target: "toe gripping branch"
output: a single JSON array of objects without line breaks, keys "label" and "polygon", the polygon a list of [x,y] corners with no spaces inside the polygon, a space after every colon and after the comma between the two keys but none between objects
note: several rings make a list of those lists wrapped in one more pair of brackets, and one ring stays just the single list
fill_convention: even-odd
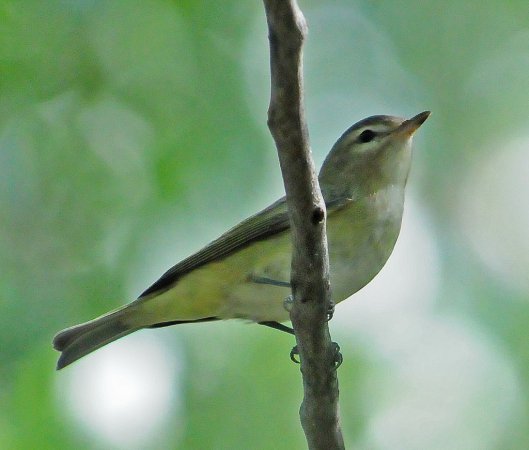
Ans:
[{"label": "toe gripping branch", "polygon": [[[255,283],[262,284],[266,284],[281,287],[291,287],[290,283],[253,275],[251,278]],[[294,330],[292,328],[275,321],[263,321],[258,323],[260,324],[295,336]],[[332,343],[334,354],[334,366],[336,370],[343,363],[343,357],[340,351],[340,347],[337,343],[333,342]],[[298,347],[297,345],[292,348],[290,354],[290,358],[295,364],[300,364]],[[335,303],[331,300],[328,307],[327,314],[327,321],[330,321],[333,317],[335,309]],[[284,301],[285,310],[290,311],[293,303],[293,298],[290,294]]]},{"label": "toe gripping branch", "polygon": [[[340,346],[336,342],[332,342],[332,348],[334,355],[333,362],[335,370],[339,368],[343,362],[343,356],[340,351]],[[299,355],[298,347],[297,345],[292,348],[290,354],[290,358],[294,363],[299,364],[302,362],[298,359]]]}]

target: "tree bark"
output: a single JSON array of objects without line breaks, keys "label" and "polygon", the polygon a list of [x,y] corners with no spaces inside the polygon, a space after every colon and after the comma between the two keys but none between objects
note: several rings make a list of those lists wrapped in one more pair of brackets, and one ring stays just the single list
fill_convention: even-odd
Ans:
[{"label": "tree bark", "polygon": [[293,252],[292,256],[291,279],[293,302],[290,316],[295,333],[303,378],[304,396],[300,410],[300,418],[306,437],[309,449],[344,449],[338,413],[338,383],[335,364],[337,353],[337,346],[331,342],[327,321],[327,316],[331,300],[329,276],[329,263],[325,225],[326,221],[326,211],[311,153],[303,103],[302,48],[307,32],[306,21],[295,0],[264,0],[269,32],[271,72],[271,97],[268,115],[268,125],[276,144],[284,182],[291,223]]}]

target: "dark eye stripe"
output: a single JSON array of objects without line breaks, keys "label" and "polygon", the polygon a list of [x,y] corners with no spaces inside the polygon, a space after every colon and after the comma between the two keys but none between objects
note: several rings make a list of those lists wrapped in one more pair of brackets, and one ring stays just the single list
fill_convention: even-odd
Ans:
[{"label": "dark eye stripe", "polygon": [[363,143],[367,143],[371,141],[375,138],[376,134],[375,132],[369,129],[365,130],[358,136],[358,141]]}]

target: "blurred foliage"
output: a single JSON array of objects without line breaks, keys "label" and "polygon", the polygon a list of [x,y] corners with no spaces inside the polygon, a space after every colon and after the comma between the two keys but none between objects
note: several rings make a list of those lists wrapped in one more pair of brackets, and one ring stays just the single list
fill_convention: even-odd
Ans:
[{"label": "blurred foliage", "polygon": [[[76,0],[0,0],[0,345],[0,445],[1,449],[54,448],[274,448],[304,448],[297,413],[302,394],[299,373],[287,358],[293,340],[260,327],[234,323],[210,324],[149,331],[169,347],[183,347],[178,404],[146,443],[120,444],[106,440],[72,413],[67,385],[73,379],[67,370],[56,374],[51,339],[56,330],[91,318],[132,299],[169,266],[282,194],[280,175],[266,121],[269,85],[265,18],[260,1]],[[410,115],[429,108],[434,114],[419,133],[410,188],[439,262],[432,269],[438,282],[421,306],[408,306],[399,316],[400,303],[384,316],[385,324],[403,324],[395,335],[355,304],[337,312],[336,330],[346,361],[340,370],[342,422],[349,447],[372,449],[525,449],[529,447],[529,257],[527,190],[529,71],[529,12],[525,1],[462,1],[301,1],[310,29],[305,55],[307,113],[316,161],[320,162],[338,135],[354,121],[372,114]],[[419,276],[403,288],[402,298],[413,297],[421,281]],[[415,271],[423,261],[409,258]],[[391,298],[394,286],[388,286],[383,294]],[[78,369],[90,374],[89,362]],[[369,300],[377,308],[378,297]]]}]

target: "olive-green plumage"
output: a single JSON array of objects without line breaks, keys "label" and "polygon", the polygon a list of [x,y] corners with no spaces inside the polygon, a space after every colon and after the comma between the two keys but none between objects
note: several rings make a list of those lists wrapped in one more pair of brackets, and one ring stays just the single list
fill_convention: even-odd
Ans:
[{"label": "olive-green plumage", "polygon": [[[242,222],[199,251],[175,265],[133,302],[89,322],[72,327],[58,333],[53,342],[55,348],[62,352],[57,367],[61,368],[104,345],[139,329],[189,322],[236,318],[259,322],[283,322],[290,318],[282,303],[289,292],[291,249],[288,211],[284,198]],[[339,303],[366,285],[382,268],[392,252],[400,230],[404,201],[404,191],[411,162],[411,139],[413,134],[426,119],[430,112],[424,112],[408,120],[390,116],[373,116],[356,123],[343,134],[330,151],[319,174],[319,181],[327,208],[327,229],[333,298],[335,303]]]}]

